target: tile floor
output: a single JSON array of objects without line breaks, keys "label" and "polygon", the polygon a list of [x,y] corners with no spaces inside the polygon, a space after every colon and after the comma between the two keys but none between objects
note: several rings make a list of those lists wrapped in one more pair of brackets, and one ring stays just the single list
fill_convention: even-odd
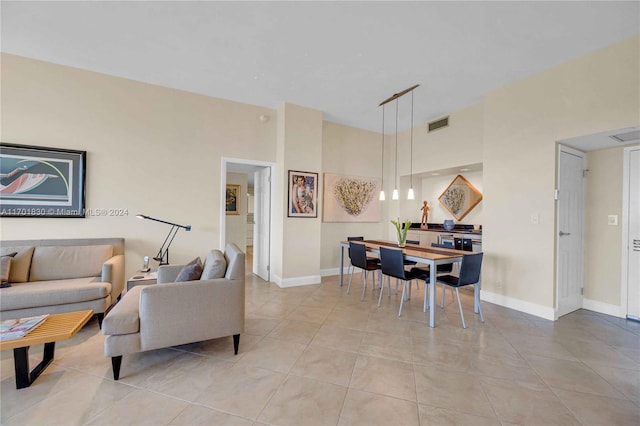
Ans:
[{"label": "tile floor", "polygon": [[[282,289],[249,275],[246,286],[246,331],[241,337],[239,355],[233,356],[231,337],[124,357],[120,381],[113,382],[110,361],[103,356],[103,338],[94,319],[73,339],[57,344],[55,361],[29,389],[15,390],[12,351],[1,352],[1,425],[352,425],[639,425],[640,421],[640,324],[580,309],[555,323],[483,302],[484,324],[472,312],[472,294],[462,290],[468,329],[462,330],[457,307],[448,292],[444,309],[437,307],[437,327],[431,330],[422,311],[422,283],[399,319],[397,315],[399,295],[384,296],[381,308],[369,289],[364,302],[360,302],[361,278],[356,275],[350,296],[337,283],[337,277],[328,277],[319,285]],[[31,348],[33,366],[42,352],[42,346]]]}]

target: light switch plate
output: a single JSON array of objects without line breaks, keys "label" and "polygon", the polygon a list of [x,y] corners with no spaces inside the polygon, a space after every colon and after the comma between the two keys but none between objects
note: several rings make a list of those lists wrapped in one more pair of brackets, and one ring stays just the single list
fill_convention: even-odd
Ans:
[{"label": "light switch plate", "polygon": [[617,226],[618,224],[618,215],[608,215],[608,225],[613,226]]},{"label": "light switch plate", "polygon": [[539,223],[539,213],[532,213],[530,217],[531,224],[538,225]]}]

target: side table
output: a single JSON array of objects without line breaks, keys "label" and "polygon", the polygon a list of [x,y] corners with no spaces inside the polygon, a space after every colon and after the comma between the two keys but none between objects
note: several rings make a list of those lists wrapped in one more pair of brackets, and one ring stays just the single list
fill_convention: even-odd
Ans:
[{"label": "side table", "polygon": [[127,291],[136,286],[141,285],[148,285],[157,283],[157,272],[149,272],[145,273],[140,273],[131,277],[127,281]]}]

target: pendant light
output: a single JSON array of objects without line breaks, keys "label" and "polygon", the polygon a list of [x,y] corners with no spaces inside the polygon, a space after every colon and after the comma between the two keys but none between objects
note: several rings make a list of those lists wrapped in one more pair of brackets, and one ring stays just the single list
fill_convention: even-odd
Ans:
[{"label": "pendant light", "polygon": [[414,100],[413,91],[411,91],[411,117],[410,140],[410,187],[408,193],[407,200],[414,200],[415,197],[412,185],[412,171],[413,149],[413,126],[414,104]]},{"label": "pendant light", "polygon": [[[384,155],[384,106],[385,104],[394,100],[396,101],[395,135],[395,167],[394,174],[395,184],[392,196],[392,200],[399,200],[397,181],[397,170],[398,128],[398,99],[404,95],[410,92],[412,93],[411,122],[411,163],[410,167],[411,171],[410,180],[410,187],[408,195],[408,199],[413,200],[414,198],[414,194],[412,184],[412,161],[413,153],[412,155],[413,139],[413,114],[414,110],[413,101],[413,90],[419,86],[419,83],[411,87],[393,95],[379,104],[379,106],[383,106],[383,157]],[[384,195],[382,190],[379,199],[384,200]]]},{"label": "pendant light", "polygon": [[396,98],[396,104],[395,127],[395,159],[394,180],[395,178],[394,185],[394,189],[392,195],[392,200],[398,200],[399,198],[397,183],[397,150],[398,140],[397,142],[398,136],[398,98]]},{"label": "pendant light", "polygon": [[381,144],[382,148],[381,149],[381,185],[379,197],[379,201],[385,201],[386,197],[385,198],[384,185],[384,143],[385,135],[384,128],[385,122],[384,105],[382,105],[382,135],[381,140],[382,138]]}]

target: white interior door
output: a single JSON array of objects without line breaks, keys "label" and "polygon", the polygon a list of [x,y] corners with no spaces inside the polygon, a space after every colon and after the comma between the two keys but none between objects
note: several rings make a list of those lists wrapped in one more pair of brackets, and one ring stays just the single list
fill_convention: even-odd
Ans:
[{"label": "white interior door", "polygon": [[627,317],[636,320],[640,320],[640,148],[629,150],[628,177],[628,209],[627,213],[628,223],[628,241],[626,254],[627,258]]},{"label": "white interior door", "polygon": [[583,152],[560,145],[559,151],[558,172],[557,231],[557,299],[556,318],[581,308],[583,301],[583,292],[584,206],[585,193],[584,182],[585,156]]},{"label": "white interior door", "polygon": [[260,170],[255,172],[254,193],[255,201],[254,224],[254,235],[253,272],[265,281],[270,281],[270,212],[271,208],[270,204],[271,200],[271,168],[265,167]]}]

